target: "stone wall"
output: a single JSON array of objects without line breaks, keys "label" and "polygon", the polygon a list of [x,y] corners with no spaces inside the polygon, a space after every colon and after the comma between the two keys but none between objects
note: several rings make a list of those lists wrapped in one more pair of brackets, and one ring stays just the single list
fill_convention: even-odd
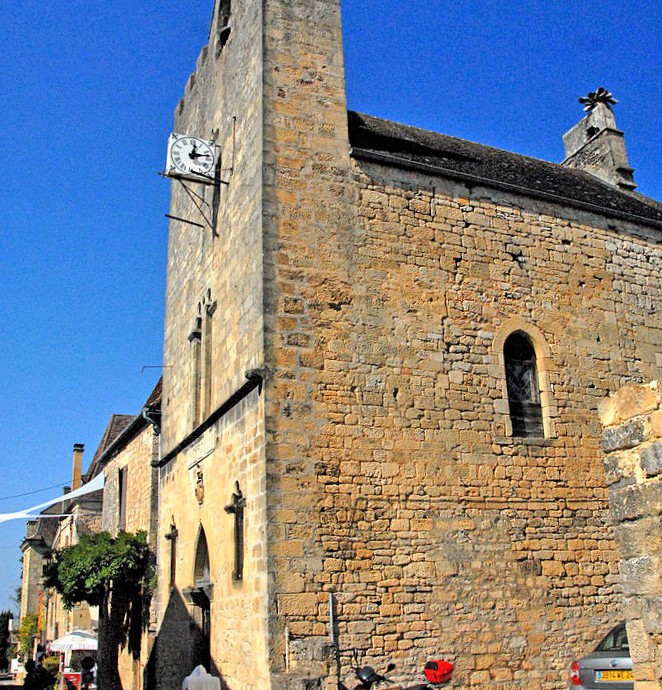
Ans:
[{"label": "stone wall", "polygon": [[[203,660],[205,643],[200,609],[190,592],[198,586],[196,557],[201,539],[205,538],[209,554],[210,612],[209,650],[211,654],[211,672],[222,679],[223,686],[237,690],[268,687],[268,665],[266,555],[263,448],[264,442],[263,406],[260,390],[256,389],[220,419],[203,435],[161,470],[161,521],[159,539],[159,631],[154,659],[158,690],[176,690],[198,663],[210,664]],[[237,481],[246,501],[244,517],[244,571],[242,580],[235,579],[234,518],[225,508],[232,503]]]},{"label": "stone wall", "polygon": [[41,581],[43,573],[43,567],[45,562],[43,556],[34,548],[29,543],[22,545],[22,573],[20,606],[19,619],[22,619],[26,614],[31,613],[37,614],[39,606],[39,593],[42,589],[41,585]]},{"label": "stone wall", "polygon": [[[335,683],[332,651],[329,645],[328,593],[336,595],[341,675],[347,679],[352,649],[358,649],[367,661],[395,660],[402,678],[413,678],[427,659],[445,655],[455,661],[457,687],[563,688],[571,659],[620,618],[617,555],[610,524],[600,445],[599,401],[626,381],[639,381],[655,368],[659,329],[649,310],[661,298],[655,269],[661,258],[652,234],[643,228],[476,186],[470,189],[446,180],[356,161],[353,174],[358,203],[349,209],[354,222],[329,238],[311,224],[281,223],[279,239],[280,298],[275,304],[279,333],[273,340],[274,382],[267,413],[267,429],[279,442],[268,448],[273,516],[270,527],[280,630],[274,629],[274,651],[285,649],[286,667],[326,676],[327,688]],[[545,439],[516,439],[509,428],[502,345],[507,335],[519,329],[529,335],[536,350],[544,396]]]},{"label": "stone wall", "polygon": [[264,184],[263,188],[264,256],[265,363],[270,374],[265,390],[266,403],[269,578],[269,613],[271,690],[312,688],[328,675],[327,643],[328,595],[322,592],[324,553],[319,540],[319,509],[321,497],[316,468],[325,461],[313,444],[327,420],[316,412],[316,382],[314,376],[322,362],[312,311],[331,302],[341,304],[347,291],[353,249],[351,240],[355,190],[351,184],[340,10],[340,0],[269,0],[265,1],[264,93]]},{"label": "stone wall", "polygon": [[662,507],[662,390],[658,381],[648,385],[630,386],[620,390],[602,403],[600,411],[602,423],[605,427],[602,437],[602,447],[605,453],[604,463],[615,535],[619,554],[623,588],[623,606],[634,669],[636,690],[659,690],[662,686],[662,533],[661,525]]},{"label": "stone wall", "polygon": [[[174,131],[216,141],[222,184],[217,189],[192,182],[171,181],[171,214],[204,225],[200,227],[172,220],[169,235],[164,353],[162,450],[159,552],[159,632],[154,655],[155,686],[164,690],[177,690],[185,676],[206,656],[205,645],[211,646],[211,670],[234,690],[268,686],[268,662],[265,479],[263,404],[259,389],[220,415],[216,414],[246,382],[246,373],[264,365],[263,306],[263,231],[262,200],[263,161],[263,1],[232,2],[228,33],[220,34],[219,11],[230,3],[216,0],[208,44],[203,48],[175,113]],[[213,585],[209,641],[204,641],[202,611],[191,599],[190,589],[196,586],[195,559],[202,529],[207,538]],[[245,573],[243,581],[233,580],[233,517],[224,510],[231,502],[237,480],[246,499],[245,528]],[[171,526],[177,530],[174,579],[171,583]],[[203,217],[183,185],[202,197]],[[197,497],[199,472],[204,494],[202,502]],[[196,392],[196,356],[200,370]],[[216,415],[213,425],[206,425],[211,415]]]},{"label": "stone wall", "polygon": [[129,532],[144,531],[150,534],[154,531],[154,505],[157,488],[156,481],[156,472],[151,463],[155,456],[155,445],[159,442],[151,425],[145,422],[141,430],[107,462],[103,469],[105,477],[103,500],[102,529],[116,535],[119,528],[119,478],[120,470],[127,470],[126,520],[124,529]]},{"label": "stone wall", "polygon": [[[171,215],[203,225],[199,227],[179,221],[171,221],[168,244],[164,353],[162,449],[164,456],[243,383],[245,371],[263,365],[262,310],[262,228],[261,205],[262,155],[262,2],[253,1],[232,4],[231,34],[221,52],[217,54],[218,41],[213,22],[209,44],[202,50],[175,114],[174,131],[213,140],[217,143],[223,184],[218,189],[189,181],[171,181]],[[206,357],[208,344],[213,351],[203,387],[210,400],[199,400],[207,412],[195,418],[195,349],[200,346],[202,357]],[[193,337],[198,317],[203,321],[202,344]],[[192,198],[204,209],[204,215],[200,213]]]}]

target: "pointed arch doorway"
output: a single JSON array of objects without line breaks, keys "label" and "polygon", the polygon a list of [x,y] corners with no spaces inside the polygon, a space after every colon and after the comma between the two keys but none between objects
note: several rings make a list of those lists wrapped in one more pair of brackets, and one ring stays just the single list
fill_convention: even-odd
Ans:
[{"label": "pointed arch doorway", "polygon": [[211,602],[213,598],[213,585],[211,579],[211,574],[208,545],[204,528],[200,525],[196,542],[194,566],[194,586],[184,590],[184,595],[193,605],[193,618],[197,628],[195,647],[195,665],[202,664],[209,672],[211,668]]}]

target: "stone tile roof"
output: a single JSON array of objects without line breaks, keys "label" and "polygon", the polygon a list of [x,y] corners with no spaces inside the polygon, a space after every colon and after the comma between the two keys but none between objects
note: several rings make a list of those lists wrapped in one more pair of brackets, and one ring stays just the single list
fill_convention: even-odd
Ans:
[{"label": "stone tile roof", "polygon": [[577,207],[605,215],[624,218],[662,229],[662,204],[634,192],[626,191],[606,183],[586,172],[452,137],[350,111],[348,115],[349,137],[354,157],[406,168],[417,169],[475,184],[481,184]]},{"label": "stone tile roof", "polygon": [[[83,478],[86,483],[99,473],[108,461],[116,454],[118,450],[131,440],[140,430],[150,422],[144,418],[142,411],[137,415],[112,415],[105,432],[87,472]],[[162,389],[162,378],[160,378],[148,397],[142,409],[156,410],[160,413]]]},{"label": "stone tile roof", "polygon": [[128,415],[112,414],[100,443],[95,453],[91,466],[95,466],[99,458],[103,453],[120,435],[123,432],[133,419],[133,415]]},{"label": "stone tile roof", "polygon": [[154,407],[159,406],[161,402],[162,390],[162,385],[163,381],[162,376],[155,386],[145,403],[144,407],[150,408]]}]

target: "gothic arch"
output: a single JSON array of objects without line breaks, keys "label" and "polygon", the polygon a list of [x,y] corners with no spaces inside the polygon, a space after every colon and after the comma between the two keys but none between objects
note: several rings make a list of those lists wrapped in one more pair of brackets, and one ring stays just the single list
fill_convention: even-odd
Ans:
[{"label": "gothic arch", "polygon": [[193,576],[194,586],[186,589],[183,594],[194,606],[192,613],[192,617],[198,628],[198,632],[195,636],[195,663],[209,668],[211,660],[211,605],[213,597],[213,585],[211,581],[211,575],[208,545],[204,527],[200,524],[196,541]]},{"label": "gothic arch", "polygon": [[209,556],[209,551],[204,527],[200,525],[196,541],[196,545],[194,565],[194,582],[196,587],[201,588],[208,587],[211,583],[211,576]]},{"label": "gothic arch", "polygon": [[555,369],[551,356],[550,348],[542,331],[533,324],[519,317],[512,317],[503,322],[495,334],[492,349],[493,358],[496,366],[493,370],[498,380],[501,393],[501,398],[495,401],[495,410],[500,427],[506,436],[514,436],[511,416],[504,350],[507,339],[516,334],[520,334],[530,343],[535,353],[535,362],[542,415],[542,425],[544,433],[544,438],[555,438],[555,420],[557,416],[557,411],[550,382],[550,374]]}]

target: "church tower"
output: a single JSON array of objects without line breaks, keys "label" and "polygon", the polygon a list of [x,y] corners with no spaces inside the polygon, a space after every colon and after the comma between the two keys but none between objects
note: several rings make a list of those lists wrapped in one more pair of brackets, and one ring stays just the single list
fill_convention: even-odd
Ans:
[{"label": "church tower", "polygon": [[350,228],[348,197],[349,149],[339,0],[216,0],[207,45],[203,48],[175,113],[174,132],[216,142],[216,167],[208,180],[172,179],[167,271],[160,513],[159,635],[152,659],[157,687],[175,689],[199,662],[233,688],[303,688],[311,670],[321,677],[329,674],[321,643],[329,638],[299,622],[302,607],[321,607],[314,580],[321,569],[321,555],[300,551],[296,530],[307,530],[313,496],[311,460],[306,457],[305,428],[310,427],[310,371],[317,366],[313,349],[315,315],[300,307],[319,291],[322,302],[340,302],[347,279],[339,270],[347,264],[343,240]]}]

